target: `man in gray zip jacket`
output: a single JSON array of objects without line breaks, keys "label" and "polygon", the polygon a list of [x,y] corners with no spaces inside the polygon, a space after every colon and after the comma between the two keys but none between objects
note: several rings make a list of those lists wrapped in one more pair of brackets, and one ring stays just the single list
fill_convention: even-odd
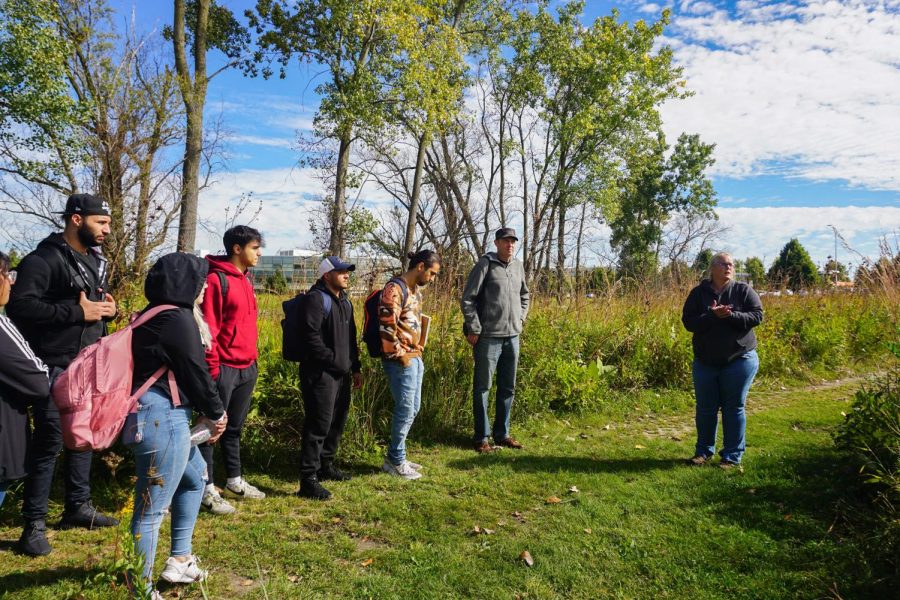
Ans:
[{"label": "man in gray zip jacket", "polygon": [[[513,256],[518,239],[514,229],[505,227],[498,230],[495,235],[496,252],[487,253],[479,259],[468,277],[461,301],[461,307],[464,318],[464,332],[469,343],[474,349],[473,405],[474,419],[474,448],[481,453],[489,453],[494,449],[488,442],[489,433],[493,435],[494,443],[499,446],[521,449],[523,445],[509,435],[510,415],[514,397],[517,365],[519,356],[519,339],[530,304],[530,293],[526,283],[523,263]],[[495,370],[497,374],[497,393],[495,417],[492,432],[488,428],[488,398]]]}]

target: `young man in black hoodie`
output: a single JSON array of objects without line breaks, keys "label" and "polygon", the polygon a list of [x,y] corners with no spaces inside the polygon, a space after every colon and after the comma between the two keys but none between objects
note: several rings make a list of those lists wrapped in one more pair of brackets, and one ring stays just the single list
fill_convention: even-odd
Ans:
[{"label": "young man in black hoodie", "polygon": [[[87,194],[77,194],[69,197],[62,215],[65,223],[64,232],[49,235],[17,267],[17,279],[6,312],[37,355],[51,369],[51,380],[69,365],[81,349],[97,341],[106,331],[106,322],[116,315],[116,303],[107,290],[107,266],[99,248],[110,231],[111,221],[108,204],[100,198]],[[34,403],[32,448],[24,490],[23,517],[25,526],[17,548],[22,552],[32,556],[47,555],[51,550],[45,534],[49,495],[57,456],[63,444],[59,414],[53,400],[48,396]],[[98,512],[91,503],[89,482],[92,452],[66,450],[66,493],[61,528],[84,527],[89,529],[116,525],[117,521]]]},{"label": "young man in black hoodie", "polygon": [[301,390],[305,409],[305,418],[302,433],[299,496],[326,501],[332,494],[319,483],[323,480],[347,481],[350,476],[336,469],[333,464],[340,439],[348,416],[352,386],[358,389],[361,385],[360,366],[356,327],[353,315],[353,308],[346,294],[350,284],[350,273],[356,267],[333,256],[322,260],[318,271],[320,278],[304,297],[304,315],[300,322],[300,338],[305,354],[300,363]]}]

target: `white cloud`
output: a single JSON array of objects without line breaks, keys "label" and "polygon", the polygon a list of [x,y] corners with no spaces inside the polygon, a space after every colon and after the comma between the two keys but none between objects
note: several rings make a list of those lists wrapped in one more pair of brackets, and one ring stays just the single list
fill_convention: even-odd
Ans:
[{"label": "white cloud", "polygon": [[[715,174],[736,177],[773,173],[819,181],[842,180],[872,189],[900,190],[900,61],[900,2],[830,1],[767,4],[762,2],[740,0],[733,14],[721,9],[701,14],[677,14],[668,35],[677,63],[683,66],[688,86],[696,95],[689,99],[669,103],[662,109],[668,132],[673,138],[682,131],[700,133],[706,141],[717,143]],[[695,13],[702,3],[687,6]]]},{"label": "white cloud", "polygon": [[730,231],[721,239],[721,249],[733,253],[736,257],[759,256],[769,266],[781,249],[792,238],[797,238],[810,253],[816,263],[824,263],[826,256],[834,254],[834,235],[829,225],[834,225],[840,234],[857,254],[852,254],[839,243],[837,256],[842,263],[852,262],[856,267],[861,259],[860,254],[872,258],[878,256],[880,239],[884,237],[895,241],[900,232],[900,208],[894,207],[830,207],[741,207],[717,209],[721,223],[730,227]]},{"label": "white cloud", "polygon": [[247,135],[233,135],[227,139],[234,144],[242,144],[282,148],[285,149],[292,149],[295,145],[295,140],[288,138]]}]

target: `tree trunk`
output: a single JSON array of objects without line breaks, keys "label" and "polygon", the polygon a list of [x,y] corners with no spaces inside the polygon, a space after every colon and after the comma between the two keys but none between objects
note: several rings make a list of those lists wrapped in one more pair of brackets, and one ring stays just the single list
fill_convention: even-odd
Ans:
[{"label": "tree trunk", "polygon": [[575,274],[575,288],[577,293],[580,293],[583,288],[583,279],[581,275],[581,251],[584,229],[587,213],[587,203],[583,203],[582,206],[581,218],[579,224],[576,245]]},{"label": "tree trunk", "polygon": [[194,32],[194,68],[193,81],[187,66],[184,29],[185,19],[185,0],[175,0],[174,5],[173,42],[176,68],[186,112],[186,134],[180,202],[180,214],[177,249],[183,252],[193,252],[195,248],[198,209],[199,171],[201,160],[203,129],[203,115],[207,85],[206,62],[208,18],[211,0],[197,0],[197,28]]},{"label": "tree trunk", "polygon": [[349,131],[340,136],[339,146],[336,169],[335,194],[330,217],[331,227],[328,251],[330,256],[343,256],[345,243],[344,226],[344,217],[346,210],[346,184],[351,145],[351,135]]},{"label": "tree trunk", "polygon": [[420,136],[413,182],[413,187],[411,193],[410,204],[403,249],[401,259],[401,263],[405,269],[408,264],[408,254],[413,251],[416,227],[416,221],[418,213],[422,177],[424,169],[424,165],[426,149],[430,142],[430,135],[426,132]]}]

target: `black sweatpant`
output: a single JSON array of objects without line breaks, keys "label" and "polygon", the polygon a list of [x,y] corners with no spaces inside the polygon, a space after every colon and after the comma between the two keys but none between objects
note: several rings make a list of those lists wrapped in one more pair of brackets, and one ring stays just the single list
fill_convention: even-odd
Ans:
[{"label": "black sweatpant", "polygon": [[[63,446],[62,432],[59,412],[51,396],[35,401],[32,409],[33,421],[32,445],[27,461],[27,475],[24,486],[22,515],[25,522],[46,519],[50,492],[58,455]],[[93,453],[89,451],[73,451],[66,449],[64,469],[65,485],[65,508],[70,511],[90,499],[90,472]],[[51,381],[63,371],[55,367],[52,372]]]},{"label": "black sweatpant", "polygon": [[300,376],[305,413],[301,444],[300,469],[301,480],[317,474],[322,465],[329,464],[334,461],[342,433],[346,424],[350,403],[352,378],[350,374],[340,377],[336,377],[326,372],[307,373],[301,369]]},{"label": "black sweatpant", "polygon": [[239,477],[242,473],[240,453],[240,438],[251,403],[258,375],[257,363],[255,362],[248,367],[241,369],[220,365],[219,377],[216,382],[219,394],[228,418],[225,431],[215,445],[206,444],[199,445],[200,451],[207,465],[208,483],[214,483],[214,446],[219,445],[225,465],[226,478]]}]

